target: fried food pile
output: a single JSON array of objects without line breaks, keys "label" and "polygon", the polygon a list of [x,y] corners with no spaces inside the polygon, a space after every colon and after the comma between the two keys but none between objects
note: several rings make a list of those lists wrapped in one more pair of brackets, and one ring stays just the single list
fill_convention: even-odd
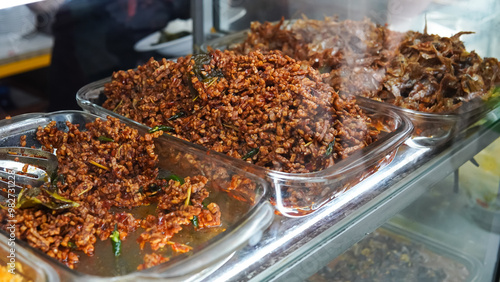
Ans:
[{"label": "fried food pile", "polygon": [[295,59],[304,61],[314,68],[325,74],[324,80],[343,95],[359,95],[390,103],[404,108],[431,113],[455,112],[464,104],[486,100],[491,96],[493,88],[500,83],[500,64],[496,58],[482,58],[473,51],[467,51],[460,37],[472,32],[460,32],[448,38],[414,31],[402,32],[391,31],[387,26],[377,25],[369,20],[357,21],[348,20],[342,21],[327,17],[323,20],[299,19],[292,23],[283,20],[277,24],[253,22],[246,40],[232,48],[238,53],[243,54],[256,50],[267,52],[271,50],[281,50],[285,54]]},{"label": "fried food pile", "polygon": [[303,173],[321,170],[365,147],[377,139],[379,131],[371,125],[371,120],[357,105],[354,97],[342,97],[329,85],[324,82],[319,72],[307,64],[291,58],[278,51],[261,52],[257,51],[242,55],[231,51],[214,51],[209,53],[178,58],[176,62],[164,60],[158,61],[152,60],[134,70],[114,72],[111,82],[105,85],[104,92],[107,98],[102,107],[154,128],[160,128],[173,135],[208,148],[267,168],[286,172]]}]

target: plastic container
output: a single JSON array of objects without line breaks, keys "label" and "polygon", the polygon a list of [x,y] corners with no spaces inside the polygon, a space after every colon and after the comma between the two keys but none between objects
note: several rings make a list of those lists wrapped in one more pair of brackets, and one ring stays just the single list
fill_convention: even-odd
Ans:
[{"label": "plastic container", "polygon": [[422,234],[411,232],[391,223],[387,223],[353,246],[343,254],[333,260],[306,281],[342,281],[350,276],[360,279],[364,278],[372,281],[480,281],[480,262],[474,258],[454,250]]},{"label": "plastic container", "polygon": [[[49,265],[46,275],[57,273],[62,281],[72,280],[99,281],[108,281],[112,278],[122,281],[142,281],[160,279],[164,281],[175,281],[205,277],[225,262],[236,250],[247,245],[249,241],[257,243],[262,233],[270,224],[273,219],[273,209],[268,200],[268,183],[239,167],[233,166],[219,156],[208,154],[207,150],[189,146],[177,139],[160,137],[154,143],[160,160],[159,168],[183,177],[191,175],[204,175],[209,179],[207,185],[211,200],[220,206],[222,227],[218,229],[220,233],[200,236],[196,239],[189,239],[193,248],[190,252],[174,256],[167,262],[142,271],[128,270],[119,275],[112,275],[101,272],[109,262],[105,258],[99,259],[99,255],[89,258],[84,253],[80,255],[81,259],[75,270],[71,270],[58,261],[31,247],[20,239],[16,241],[16,251],[26,253],[35,266],[41,263]],[[19,146],[20,136],[26,135],[27,146],[40,146],[34,135],[38,127],[47,125],[51,121],[56,121],[59,129],[66,130],[66,120],[79,125],[83,131],[85,124],[95,120],[97,116],[81,111],[63,111],[45,114],[27,114],[0,121],[0,147],[11,146]],[[254,185],[255,189],[250,191],[236,189],[231,191],[227,190],[234,174]],[[147,131],[147,127],[129,123],[130,127],[137,128],[142,134]],[[5,230],[1,234],[0,242],[5,244],[9,235]],[[129,259],[144,256],[134,251]],[[47,279],[47,281],[55,281],[58,279]]]},{"label": "plastic container", "polygon": [[149,35],[138,42],[134,46],[134,50],[140,52],[155,51],[164,56],[171,57],[175,57],[184,56],[188,54],[192,53],[193,36],[189,35],[173,40],[166,42],[157,44],[161,35],[159,31],[157,31]]},{"label": "plastic container", "polygon": [[[400,116],[385,105],[368,100],[364,100],[360,105],[373,120],[381,120],[389,132],[375,142],[344,160],[330,167],[320,171],[309,173],[287,173],[271,170],[214,152],[210,153],[226,160],[228,165],[240,167],[266,179],[274,189],[274,196],[272,200],[279,212],[285,216],[294,217],[303,216],[315,211],[333,198],[342,197],[343,192],[349,189],[391,161],[395,154],[397,149],[410,136],[413,129],[411,122],[404,116]],[[77,94],[77,102],[84,110],[103,116],[114,116],[132,123],[137,123],[100,106],[106,98],[103,93],[104,84],[111,79],[107,78],[90,84],[80,89]],[[297,197],[297,202],[291,202],[288,195],[292,192],[301,194],[301,197]],[[199,147],[189,142],[182,141],[188,146]],[[170,136],[167,138],[178,139]]]}]

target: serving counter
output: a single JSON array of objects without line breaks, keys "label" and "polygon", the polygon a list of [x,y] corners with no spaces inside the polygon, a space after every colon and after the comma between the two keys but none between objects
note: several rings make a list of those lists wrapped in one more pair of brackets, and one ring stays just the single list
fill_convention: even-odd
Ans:
[{"label": "serving counter", "polygon": [[[425,224],[425,219],[463,205],[453,185],[432,187],[454,172],[462,165],[500,136],[500,109],[496,108],[482,122],[463,133],[462,137],[441,148],[415,147],[408,143],[400,149],[394,161],[389,165],[358,185],[362,189],[368,191],[362,202],[354,199],[349,203],[333,201],[320,210],[304,218],[292,219],[276,215],[273,224],[262,236],[260,243],[237,252],[232,259],[213,274],[209,280],[218,281],[228,280],[235,281],[301,281],[305,280],[364,237],[391,219],[404,223],[413,220],[402,217],[399,213],[413,203],[418,206]],[[500,236],[492,232],[484,231],[474,224],[463,224],[471,221],[461,215],[450,213],[449,219],[444,219],[447,225],[459,230],[459,236],[473,240],[471,244],[483,246],[477,255],[483,258],[481,272],[485,275],[480,279],[471,276],[471,281],[490,281],[494,274]],[[451,207],[434,206],[435,202],[425,201],[427,194],[432,193],[432,188],[442,194],[441,199],[446,199]],[[453,236],[447,237],[445,228],[438,222],[434,222],[444,235],[439,239],[445,242],[458,239]],[[463,242],[458,238],[459,244],[448,246],[452,249],[467,248],[467,242]],[[401,214],[412,214],[416,217],[411,208]],[[482,234],[475,238],[469,238],[474,234]]]}]

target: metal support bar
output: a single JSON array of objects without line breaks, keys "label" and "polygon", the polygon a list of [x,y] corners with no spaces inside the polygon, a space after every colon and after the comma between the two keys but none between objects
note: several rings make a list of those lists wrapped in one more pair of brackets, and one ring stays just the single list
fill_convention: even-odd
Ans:
[{"label": "metal support bar", "polygon": [[213,4],[213,0],[191,0],[191,16],[193,20],[193,53],[200,53],[200,47],[205,41],[208,37],[214,24],[214,17],[213,13],[214,11]]}]

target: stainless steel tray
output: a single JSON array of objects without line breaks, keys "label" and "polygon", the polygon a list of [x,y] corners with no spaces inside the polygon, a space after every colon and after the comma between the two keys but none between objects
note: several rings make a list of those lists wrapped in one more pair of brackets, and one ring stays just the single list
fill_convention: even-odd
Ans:
[{"label": "stainless steel tray", "polygon": [[[433,147],[441,145],[451,140],[458,135],[462,131],[487,115],[493,109],[498,105],[499,100],[496,96],[489,100],[480,104],[477,103],[459,108],[457,112],[449,113],[427,113],[399,107],[391,104],[372,100],[376,103],[381,103],[385,104],[396,112],[407,116],[411,121],[415,128],[412,137],[412,142],[421,146],[428,146]],[[358,97],[358,99],[370,99],[363,97]]]}]

